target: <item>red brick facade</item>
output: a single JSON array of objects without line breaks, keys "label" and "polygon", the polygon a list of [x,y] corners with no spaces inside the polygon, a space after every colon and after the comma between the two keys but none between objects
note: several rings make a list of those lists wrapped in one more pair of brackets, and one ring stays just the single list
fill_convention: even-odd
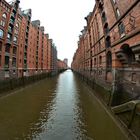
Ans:
[{"label": "red brick facade", "polygon": [[140,32],[140,1],[138,0],[96,0],[96,4],[92,12],[85,18],[87,22],[87,27],[84,28],[78,42],[78,48],[73,58],[72,67],[75,71],[79,72],[85,76],[95,81],[100,85],[110,88],[113,82],[117,81],[121,81],[122,86],[123,84],[123,89],[131,94],[130,92],[133,92],[133,96],[137,95],[140,91]]},{"label": "red brick facade", "polygon": [[47,34],[44,33],[44,27],[40,25],[40,20],[32,21],[31,20],[32,13],[31,9],[26,10],[22,11],[19,7],[19,5],[20,1],[18,0],[8,3],[4,0],[0,0],[0,54],[0,79],[11,78],[15,78],[25,76],[30,76],[36,74],[38,74],[44,72],[50,72],[51,70],[51,63],[56,70],[57,66],[57,63],[53,63],[57,61],[57,53],[53,53],[53,55],[52,56],[53,48],[53,43]]},{"label": "red brick facade", "polygon": [[64,61],[58,59],[57,62],[57,66],[59,71],[64,70],[68,69],[67,68],[67,63]]}]

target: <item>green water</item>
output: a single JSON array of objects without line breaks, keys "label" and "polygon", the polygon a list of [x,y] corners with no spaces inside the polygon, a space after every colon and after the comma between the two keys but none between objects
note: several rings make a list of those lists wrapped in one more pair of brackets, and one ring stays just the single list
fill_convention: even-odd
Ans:
[{"label": "green water", "polygon": [[4,97],[0,98],[0,140],[127,140],[127,139],[122,132],[114,122],[103,107],[92,94],[91,90],[84,84],[69,70],[56,77],[44,80],[17,92]]}]

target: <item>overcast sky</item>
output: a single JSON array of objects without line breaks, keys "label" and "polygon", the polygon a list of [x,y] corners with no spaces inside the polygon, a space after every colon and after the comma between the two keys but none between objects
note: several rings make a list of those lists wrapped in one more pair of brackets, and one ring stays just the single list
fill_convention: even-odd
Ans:
[{"label": "overcast sky", "polygon": [[[49,33],[49,37],[53,39],[58,51],[58,58],[62,60],[67,57],[69,61],[69,66],[71,62],[73,55],[77,48],[77,43],[79,36],[80,32],[86,24],[86,22],[83,18],[88,15],[88,13],[92,11],[94,6],[95,0],[19,0],[21,1],[20,6],[22,10],[30,8],[32,9],[32,20],[34,20],[39,19],[41,22],[41,26],[45,26],[45,33]],[[10,1],[12,0],[8,0],[6,1]]]}]

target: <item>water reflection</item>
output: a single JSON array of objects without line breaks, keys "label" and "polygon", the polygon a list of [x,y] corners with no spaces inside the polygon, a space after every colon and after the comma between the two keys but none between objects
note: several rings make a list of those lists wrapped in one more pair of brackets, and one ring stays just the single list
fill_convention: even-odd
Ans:
[{"label": "water reflection", "polygon": [[84,130],[83,133],[79,126],[84,126],[80,118],[81,114],[81,110],[78,105],[79,103],[79,96],[78,92],[80,91],[76,86],[73,73],[69,72],[66,73],[68,74],[61,74],[58,79],[56,91],[54,92],[55,96],[55,97],[53,100],[53,102],[48,115],[48,119],[46,123],[42,125],[43,131],[34,139],[45,139],[54,140],[58,139],[65,140],[82,139],[84,136]]},{"label": "water reflection", "polygon": [[105,110],[92,94],[88,87],[81,82],[71,71],[66,71],[58,76],[58,77],[47,79],[27,88],[22,91],[16,93],[5,98],[0,98],[0,139],[5,140],[18,140],[22,139],[29,140],[94,140],[125,140],[127,139]]}]

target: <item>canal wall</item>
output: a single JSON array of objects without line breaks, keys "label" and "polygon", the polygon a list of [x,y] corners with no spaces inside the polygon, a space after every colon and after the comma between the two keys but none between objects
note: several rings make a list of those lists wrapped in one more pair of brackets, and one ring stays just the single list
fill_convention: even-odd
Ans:
[{"label": "canal wall", "polygon": [[[140,69],[135,69],[129,68],[121,69],[117,68],[119,69],[112,69],[110,73],[111,74],[106,74],[107,69],[102,69],[102,71],[94,70],[90,70],[78,71],[77,73],[81,75],[85,80],[88,83],[92,84],[92,88],[100,87],[99,89],[102,87],[105,91],[109,92],[110,101],[110,105],[113,106],[119,105],[132,100],[140,99],[140,80],[139,82],[140,76]],[[100,71],[102,74],[101,76],[99,73]]]},{"label": "canal wall", "polygon": [[[130,82],[125,82],[124,84],[124,78],[122,74],[124,74],[123,73],[119,71],[117,72],[116,73],[116,81],[112,83],[106,83],[98,81],[98,79],[94,79],[89,75],[88,74],[86,75],[82,73],[76,72],[75,73],[85,82],[95,91],[94,93],[104,104],[112,113],[113,115],[114,113],[111,108],[114,106],[117,106],[126,102],[128,102],[132,100],[139,99],[139,94],[140,92],[136,92],[138,88],[131,85],[130,86]],[[140,105],[133,110],[131,110],[120,113],[115,114],[116,119],[120,120],[119,121],[125,129],[127,129],[131,136],[135,138],[133,139],[140,140],[140,118]],[[122,80],[119,79],[123,78],[122,79]],[[133,88],[133,93],[132,91]],[[133,95],[131,94],[134,93]]]},{"label": "canal wall", "polygon": [[5,92],[7,95],[7,91],[8,92],[15,89],[22,87],[24,87],[28,85],[36,82],[46,78],[49,77],[55,76],[56,75],[65,71],[65,69],[61,69],[61,70],[53,72],[43,73],[39,74],[26,77],[16,78],[14,78],[10,79],[10,78],[3,80],[0,81],[0,96],[2,96]]}]

